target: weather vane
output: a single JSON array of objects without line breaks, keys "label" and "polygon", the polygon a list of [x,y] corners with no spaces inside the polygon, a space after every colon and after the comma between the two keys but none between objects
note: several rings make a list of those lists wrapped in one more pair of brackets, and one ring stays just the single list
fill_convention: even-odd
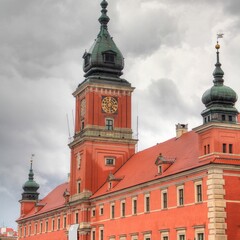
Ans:
[{"label": "weather vane", "polygon": [[218,39],[221,38],[223,38],[223,35],[225,34],[221,33],[217,33],[217,43],[215,47],[217,50],[217,52],[220,47],[219,42],[218,44]]},{"label": "weather vane", "polygon": [[31,160],[30,160],[32,164],[33,160],[33,159],[35,155],[35,154],[31,154]]}]

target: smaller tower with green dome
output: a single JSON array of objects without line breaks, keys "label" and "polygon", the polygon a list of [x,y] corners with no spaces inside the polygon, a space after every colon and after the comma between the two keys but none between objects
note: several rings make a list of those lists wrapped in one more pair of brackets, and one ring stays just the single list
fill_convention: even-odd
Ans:
[{"label": "smaller tower with green dome", "polygon": [[220,46],[217,41],[215,48],[217,49],[216,55],[217,53],[217,61],[215,65],[215,69],[213,73],[214,79],[213,81],[214,85],[203,94],[202,99],[203,104],[205,104],[206,108],[201,114],[203,118],[203,123],[205,124],[209,122],[217,122],[232,123],[236,123],[237,121],[238,110],[235,107],[235,103],[237,100],[237,95],[235,91],[231,88],[224,85],[224,78],[223,80],[224,73],[221,68],[221,64],[219,60],[219,52]]},{"label": "smaller tower with green dome", "polygon": [[22,194],[22,200],[38,200],[38,196],[40,194],[36,191],[39,189],[39,184],[37,184],[34,180],[34,175],[32,165],[33,161],[31,158],[30,168],[28,176],[28,180],[24,183],[23,188],[24,192]]}]

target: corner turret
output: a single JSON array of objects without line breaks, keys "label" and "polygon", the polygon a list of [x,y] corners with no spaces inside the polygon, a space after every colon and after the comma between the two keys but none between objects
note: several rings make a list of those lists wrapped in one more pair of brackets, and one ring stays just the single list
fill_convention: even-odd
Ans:
[{"label": "corner turret", "polygon": [[30,167],[30,168],[28,176],[28,180],[24,183],[23,188],[24,192],[22,194],[22,200],[38,200],[38,195],[40,194],[36,191],[39,189],[39,184],[37,184],[34,180],[34,175],[32,167],[33,160],[31,158]]},{"label": "corner turret", "polygon": [[213,73],[214,79],[213,81],[214,85],[203,94],[202,99],[203,104],[205,104],[206,108],[201,114],[203,118],[203,123],[205,124],[209,122],[221,122],[236,123],[237,121],[238,110],[235,107],[235,103],[237,100],[237,95],[235,91],[231,88],[224,85],[224,78],[223,80],[224,73],[221,68],[221,64],[219,60],[219,52],[220,46],[217,41],[215,48],[217,49],[216,55],[217,53],[217,61],[215,65],[215,69]]}]

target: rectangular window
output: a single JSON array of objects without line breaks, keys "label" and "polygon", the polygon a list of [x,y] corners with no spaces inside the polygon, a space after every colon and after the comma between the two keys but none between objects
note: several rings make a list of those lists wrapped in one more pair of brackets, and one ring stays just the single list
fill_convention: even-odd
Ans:
[{"label": "rectangular window", "polygon": [[229,144],[229,153],[233,153],[233,145],[231,144]]},{"label": "rectangular window", "polygon": [[29,226],[29,235],[31,235],[31,226]]},{"label": "rectangular window", "polygon": [[147,194],[145,196],[145,212],[150,212],[150,196],[151,195]]},{"label": "rectangular window", "polygon": [[226,144],[224,143],[223,142],[222,149],[223,153],[226,153],[227,152],[226,148]]},{"label": "rectangular window", "polygon": [[114,219],[115,217],[115,206],[113,202],[110,207],[111,209],[110,208],[111,215],[111,219]]},{"label": "rectangular window", "polygon": [[232,122],[233,120],[233,118],[230,114],[229,119],[229,121]]},{"label": "rectangular window", "polygon": [[162,240],[163,239],[164,240],[168,240],[168,236],[163,236]]},{"label": "rectangular window", "polygon": [[195,200],[197,203],[202,202],[203,198],[202,200],[202,182],[196,182],[195,185]]},{"label": "rectangular window", "polygon": [[132,201],[132,214],[135,215],[137,214],[137,198],[133,198]]},{"label": "rectangular window", "polygon": [[77,211],[75,214],[75,223],[78,224],[79,219],[79,215]]},{"label": "rectangular window", "polygon": [[163,190],[165,191],[162,191],[162,209],[167,209],[168,205],[168,201],[167,197],[168,199],[167,194],[167,190]]},{"label": "rectangular window", "polygon": [[185,235],[184,234],[180,234],[179,236],[179,240],[185,240]]},{"label": "rectangular window", "polygon": [[107,125],[105,125],[107,130],[113,130],[113,119],[108,119],[108,117],[105,121],[105,124]]},{"label": "rectangular window", "polygon": [[96,209],[94,207],[92,210],[92,217],[95,217],[96,215]]},{"label": "rectangular window", "polygon": [[46,221],[45,226],[45,232],[48,232],[48,221]]},{"label": "rectangular window", "polygon": [[207,153],[206,148],[206,144],[204,147],[204,155],[208,154]]},{"label": "rectangular window", "polygon": [[100,240],[104,240],[104,230],[102,229],[100,229]]},{"label": "rectangular window", "polygon": [[204,233],[197,233],[197,240],[204,240]]},{"label": "rectangular window", "polygon": [[43,231],[43,223],[41,221],[40,226],[40,233],[44,232]]},{"label": "rectangular window", "polygon": [[96,240],[96,234],[95,230],[92,230],[91,240]]},{"label": "rectangular window", "polygon": [[207,152],[209,155],[210,151],[210,145],[208,143],[207,148]]},{"label": "rectangular window", "polygon": [[114,166],[115,164],[115,158],[113,157],[106,157],[105,160],[105,165],[110,166]]},{"label": "rectangular window", "polygon": [[53,218],[52,223],[52,231],[54,231],[55,227],[55,220]]},{"label": "rectangular window", "polygon": [[151,240],[151,234],[144,234],[144,240]]},{"label": "rectangular window", "polygon": [[178,206],[183,206],[184,204],[184,191],[183,187],[179,187],[181,188],[178,188]]},{"label": "rectangular window", "polygon": [[39,224],[35,223],[35,227],[34,234],[37,234],[37,229],[38,225]]},{"label": "rectangular window", "polygon": [[78,180],[77,183],[77,193],[80,193],[81,191],[81,181]]},{"label": "rectangular window", "polygon": [[57,229],[60,230],[60,218],[58,218],[57,223]]},{"label": "rectangular window", "polygon": [[64,216],[63,221],[63,228],[65,229],[67,226],[67,218],[68,217]]},{"label": "rectangular window", "polygon": [[121,204],[121,216],[124,217],[125,217],[125,201],[122,201]]},{"label": "rectangular window", "polygon": [[226,119],[225,115],[222,115],[222,121],[225,121]]},{"label": "rectangular window", "polygon": [[105,207],[101,206],[99,208],[99,215],[103,215],[104,213],[104,208]]}]

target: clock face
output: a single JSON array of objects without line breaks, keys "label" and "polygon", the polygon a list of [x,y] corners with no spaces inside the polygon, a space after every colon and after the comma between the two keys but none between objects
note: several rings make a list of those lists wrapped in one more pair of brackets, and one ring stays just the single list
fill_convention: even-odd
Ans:
[{"label": "clock face", "polygon": [[108,113],[116,113],[118,109],[118,103],[117,98],[113,97],[103,97],[102,100],[102,108],[103,112]]}]

